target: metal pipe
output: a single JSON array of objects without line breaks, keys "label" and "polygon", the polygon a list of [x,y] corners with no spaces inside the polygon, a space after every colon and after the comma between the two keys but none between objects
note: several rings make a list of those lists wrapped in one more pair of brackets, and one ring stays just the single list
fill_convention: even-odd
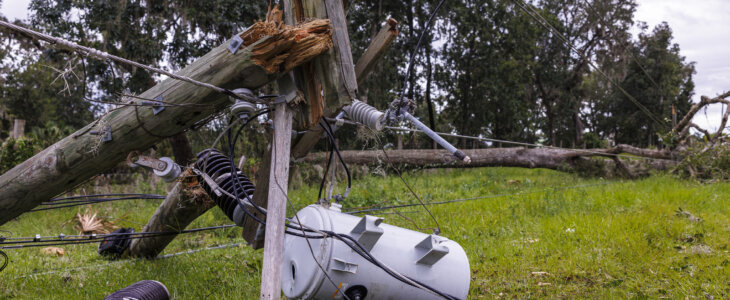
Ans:
[{"label": "metal pipe", "polygon": [[432,130],[409,113],[403,110],[402,115],[428,136],[451,153],[456,157],[466,163],[470,163],[471,161],[470,157],[460,150],[459,150]]}]

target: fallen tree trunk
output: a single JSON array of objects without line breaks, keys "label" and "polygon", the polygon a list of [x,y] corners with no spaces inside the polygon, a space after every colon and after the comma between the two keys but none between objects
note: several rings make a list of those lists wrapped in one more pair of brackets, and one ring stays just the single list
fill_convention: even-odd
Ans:
[{"label": "fallen tree trunk", "polygon": [[[127,103],[132,105],[113,110],[70,136],[65,138],[0,176],[0,225],[35,207],[42,202],[83,182],[98,173],[111,168],[124,159],[130,151],[147,149],[164,138],[177,134],[189,128],[197,122],[227,107],[230,102],[227,96],[209,89],[172,79],[167,79],[138,96],[145,99],[161,97],[166,104],[163,111],[151,107],[138,107],[142,102],[135,98],[127,99]],[[228,89],[241,88],[256,89],[295,67],[314,58],[332,47],[329,20],[314,20],[294,27],[264,22],[258,23],[239,35],[243,41],[242,49],[233,54],[227,49],[228,43],[223,44],[175,74]]]},{"label": "fallen tree trunk", "polygon": [[[451,154],[444,150],[394,150],[340,151],[345,163],[352,164],[381,165],[390,163],[399,166],[413,166],[429,168],[460,168],[497,166],[535,168],[544,168],[565,171],[569,171],[598,176],[634,177],[648,174],[650,170],[665,170],[675,165],[672,160],[652,159],[625,161],[617,161],[613,159],[608,159],[604,157],[616,157],[609,154],[612,149],[603,149],[587,151],[565,149],[543,148],[491,148],[483,149],[462,150],[472,159],[470,164],[455,160]],[[310,153],[303,161],[316,164],[325,163],[326,153]],[[591,158],[591,156],[598,156],[598,158]]]},{"label": "fallen tree trunk", "polygon": [[[640,148],[625,144],[620,144],[610,149],[605,150],[601,149],[592,149],[588,151],[602,152],[609,154],[629,154],[641,157],[649,158],[670,160],[674,158],[675,153],[671,151],[667,150],[662,150],[646,149]],[[582,154],[586,154],[583,151]]]}]

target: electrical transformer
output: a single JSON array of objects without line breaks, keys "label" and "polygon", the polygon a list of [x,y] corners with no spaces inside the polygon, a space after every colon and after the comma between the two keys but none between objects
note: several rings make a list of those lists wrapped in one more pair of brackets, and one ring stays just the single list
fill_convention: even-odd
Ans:
[{"label": "electrical transformer", "polygon": [[[299,211],[291,224],[297,227],[297,222],[316,230],[323,230],[352,236],[379,261],[393,270],[412,279],[420,284],[424,284],[459,299],[465,299],[468,293],[470,282],[470,268],[466,254],[460,245],[444,237],[422,233],[382,223],[383,219],[367,215],[360,217],[342,213],[338,204],[333,204],[329,209],[319,205],[310,205]],[[440,296],[397,280],[377,266],[368,261],[342,242],[333,238],[307,239],[288,234],[285,239],[284,257],[282,267],[282,289],[287,298],[302,299],[345,299],[344,294],[350,299],[443,299]]]}]

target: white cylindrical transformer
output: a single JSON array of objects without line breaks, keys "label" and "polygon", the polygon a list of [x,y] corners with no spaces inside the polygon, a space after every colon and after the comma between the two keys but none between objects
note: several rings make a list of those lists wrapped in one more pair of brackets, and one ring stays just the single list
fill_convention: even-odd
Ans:
[{"label": "white cylindrical transformer", "polygon": [[[378,260],[399,273],[459,299],[465,299],[469,291],[470,279],[470,268],[466,254],[460,245],[444,237],[426,234],[382,223],[382,218],[367,215],[362,217],[341,213],[336,204],[329,208],[318,205],[311,205],[296,213],[302,224],[314,229],[350,235],[363,245]],[[370,299],[441,299],[441,297],[397,280],[375,265],[366,260],[342,242],[334,238],[308,239],[316,258],[315,261],[305,238],[287,234],[285,241],[284,257],[282,267],[282,289],[287,298],[302,299],[344,299],[343,294],[347,294],[349,298]],[[324,272],[331,278],[334,284],[327,279]]]}]

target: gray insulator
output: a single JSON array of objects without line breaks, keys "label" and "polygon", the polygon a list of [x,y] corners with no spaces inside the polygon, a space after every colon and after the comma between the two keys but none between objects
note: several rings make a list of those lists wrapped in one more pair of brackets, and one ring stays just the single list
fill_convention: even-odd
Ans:
[{"label": "gray insulator", "polygon": [[352,104],[343,108],[349,118],[354,121],[361,123],[373,129],[379,131],[383,129],[383,125],[382,121],[384,113],[369,105],[365,103],[358,100],[353,100]]},{"label": "gray insulator", "polygon": [[[241,117],[242,118],[249,118],[250,114],[256,111],[256,105],[248,101],[243,100],[239,99],[230,98],[235,101],[234,105],[231,107],[231,111],[232,115]],[[236,94],[251,97],[255,97],[252,91],[248,89],[243,88],[239,88],[231,91]]]},{"label": "gray insulator", "polygon": [[128,299],[151,300],[167,300],[171,298],[168,290],[164,284],[154,280],[142,280],[111,294],[104,298],[104,300],[119,300]]},{"label": "gray insulator", "polygon": [[163,157],[158,159],[166,163],[166,167],[162,172],[156,169],[152,169],[155,175],[161,177],[162,180],[166,182],[171,182],[175,180],[180,176],[181,170],[180,166],[175,163],[171,158],[167,157]]}]

